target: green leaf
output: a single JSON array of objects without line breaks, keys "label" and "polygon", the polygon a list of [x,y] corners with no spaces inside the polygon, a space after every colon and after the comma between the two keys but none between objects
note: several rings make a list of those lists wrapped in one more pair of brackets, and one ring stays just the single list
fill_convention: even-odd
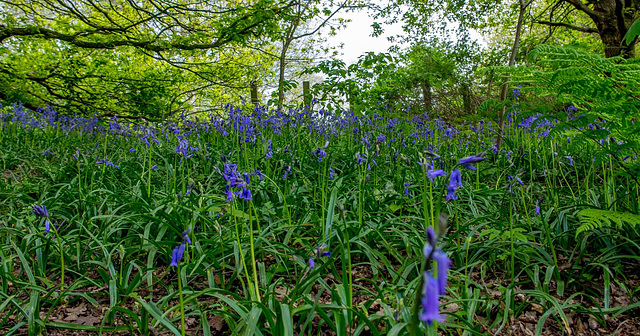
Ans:
[{"label": "green leaf", "polygon": [[640,35],[640,18],[638,18],[630,27],[629,29],[623,38],[626,44],[630,45],[633,40],[638,36]]}]

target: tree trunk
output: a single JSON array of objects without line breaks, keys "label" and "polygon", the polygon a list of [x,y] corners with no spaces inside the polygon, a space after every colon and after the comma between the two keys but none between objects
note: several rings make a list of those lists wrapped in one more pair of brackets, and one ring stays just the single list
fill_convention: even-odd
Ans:
[{"label": "tree trunk", "polygon": [[283,42],[280,56],[279,61],[279,68],[278,91],[278,110],[282,110],[284,102],[284,83],[285,79],[286,59],[286,54],[292,40],[287,37]]},{"label": "tree trunk", "polygon": [[431,87],[428,79],[424,79],[426,80],[421,83],[421,87],[423,95],[423,102],[425,111],[431,111],[432,105],[432,96]]},{"label": "tree trunk", "polygon": [[[523,0],[519,0],[519,12],[514,40],[510,56],[509,63],[509,67],[513,67],[515,64],[515,60],[519,45],[523,22],[524,14],[526,9],[533,0],[529,0],[526,4]],[[496,145],[498,150],[500,149],[504,132],[503,128],[504,124],[504,115],[506,111],[506,105],[501,110],[499,117],[499,132]],[[502,88],[501,93],[501,101],[504,101],[506,98],[508,90],[508,85],[509,84],[505,83]],[[508,82],[508,74],[506,80]]]},{"label": "tree trunk", "polygon": [[468,82],[463,82],[461,85],[462,96],[463,100],[463,108],[466,114],[469,115],[475,114],[476,110],[476,107],[473,101],[473,93],[470,86]]},{"label": "tree trunk", "polygon": [[635,49],[636,39],[628,45],[623,42],[623,38],[634,21],[633,12],[631,6],[627,5],[626,7],[618,0],[602,0],[594,2],[594,11],[600,13],[599,20],[594,20],[600,37],[604,47],[605,58],[620,56],[627,58],[635,58]]},{"label": "tree trunk", "polygon": [[[589,17],[596,26],[595,32],[599,35],[604,47],[605,57],[610,57],[621,56],[625,58],[631,58],[635,57],[635,49],[636,39],[628,46],[623,40],[623,38],[635,20],[634,16],[640,8],[640,1],[636,0],[600,0],[584,2],[581,0],[558,0],[569,4]],[[579,31],[585,31],[585,28],[578,27],[561,23],[552,25],[569,27],[571,29]],[[588,28],[588,32],[594,32]]]},{"label": "tree trunk", "polygon": [[487,89],[486,99],[490,99],[491,95],[495,72],[492,70],[490,73],[489,82],[488,80]]}]

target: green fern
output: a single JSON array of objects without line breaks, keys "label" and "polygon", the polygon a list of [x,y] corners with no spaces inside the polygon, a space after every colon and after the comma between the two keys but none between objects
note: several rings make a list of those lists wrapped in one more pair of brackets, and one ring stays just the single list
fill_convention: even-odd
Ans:
[{"label": "green fern", "polygon": [[581,224],[577,229],[576,236],[584,232],[590,232],[605,227],[610,227],[614,225],[620,230],[625,222],[633,228],[637,225],[640,225],[640,215],[624,212],[618,212],[614,211],[588,208],[590,209],[583,209],[577,213]]}]

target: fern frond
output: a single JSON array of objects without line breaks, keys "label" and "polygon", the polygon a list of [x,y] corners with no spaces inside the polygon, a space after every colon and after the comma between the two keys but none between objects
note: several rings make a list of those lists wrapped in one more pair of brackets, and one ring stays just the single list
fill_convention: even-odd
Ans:
[{"label": "fern frond", "polygon": [[577,229],[576,236],[584,232],[589,232],[606,227],[614,226],[622,230],[623,224],[627,224],[633,228],[638,225],[640,225],[640,215],[624,212],[619,212],[607,210],[595,209],[583,209],[577,213],[581,224]]}]

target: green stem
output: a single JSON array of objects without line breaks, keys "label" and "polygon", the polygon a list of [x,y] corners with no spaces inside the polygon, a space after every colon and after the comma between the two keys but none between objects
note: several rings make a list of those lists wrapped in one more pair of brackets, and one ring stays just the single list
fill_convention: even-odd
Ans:
[{"label": "green stem", "polygon": [[178,279],[179,301],[180,306],[181,322],[181,335],[184,336],[186,335],[185,322],[184,304],[183,297],[182,281],[181,280],[180,266],[178,265],[177,269],[176,267]]}]

